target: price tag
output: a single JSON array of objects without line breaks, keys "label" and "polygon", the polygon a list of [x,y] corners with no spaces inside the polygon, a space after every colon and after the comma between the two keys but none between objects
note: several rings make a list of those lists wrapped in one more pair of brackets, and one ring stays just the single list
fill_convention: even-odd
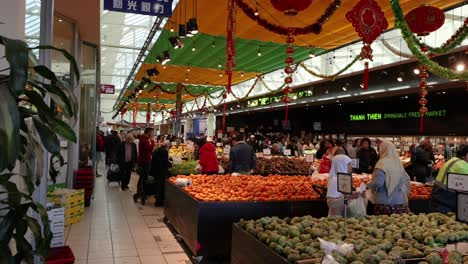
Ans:
[{"label": "price tag", "polygon": [[284,155],[287,156],[291,156],[291,150],[289,149],[284,149]]},{"label": "price tag", "polygon": [[223,153],[226,155],[229,155],[230,153],[230,147],[226,147],[223,149]]},{"label": "price tag", "polygon": [[231,127],[227,127],[227,132],[230,132],[232,130]]},{"label": "price tag", "polygon": [[222,133],[218,133],[217,136],[220,140],[221,139],[223,135]]},{"label": "price tag", "polygon": [[340,192],[344,194],[352,194],[352,174],[346,173],[337,173],[337,178],[338,192]]},{"label": "price tag", "polygon": [[244,128],[240,128],[240,132],[243,133],[244,133],[245,129]]},{"label": "price tag", "polygon": [[454,191],[463,192],[468,192],[468,175],[464,174],[462,174],[448,173],[447,178],[448,176],[447,187],[447,188]]},{"label": "price tag", "polygon": [[217,142],[216,145],[217,147],[221,147],[224,145],[220,142]]},{"label": "price tag", "polygon": [[357,169],[359,168],[359,159],[353,159],[351,160],[352,168]]},{"label": "price tag", "polygon": [[264,149],[263,150],[263,154],[266,155],[271,155],[271,150],[268,148]]},{"label": "price tag", "polygon": [[178,144],[175,142],[170,143],[173,145],[171,146],[176,146]]},{"label": "price tag", "polygon": [[468,223],[468,194],[466,193],[457,193],[457,209],[456,216],[457,220],[461,222]]},{"label": "price tag", "polygon": [[311,163],[313,163],[314,159],[314,155],[310,154],[306,154],[308,155],[305,155],[305,158],[306,162]]}]

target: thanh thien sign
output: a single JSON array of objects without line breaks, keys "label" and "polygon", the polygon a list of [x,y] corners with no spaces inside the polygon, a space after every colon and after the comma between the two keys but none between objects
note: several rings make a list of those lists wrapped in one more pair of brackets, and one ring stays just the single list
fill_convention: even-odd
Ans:
[{"label": "thanh thien sign", "polygon": [[[369,121],[395,119],[419,118],[422,115],[418,112],[410,112],[388,113],[383,113],[375,112],[377,113],[373,113],[353,114],[349,115],[349,120],[352,121]],[[443,117],[447,116],[447,110],[431,110],[433,111],[428,111],[425,115],[425,117],[432,118]]]}]

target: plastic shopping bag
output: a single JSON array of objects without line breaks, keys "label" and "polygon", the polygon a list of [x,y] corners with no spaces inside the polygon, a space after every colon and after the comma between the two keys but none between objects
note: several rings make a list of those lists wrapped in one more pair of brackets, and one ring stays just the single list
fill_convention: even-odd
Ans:
[{"label": "plastic shopping bag", "polygon": [[200,174],[202,171],[202,166],[199,164],[197,164],[197,166],[195,168],[196,173]]},{"label": "plastic shopping bag", "polygon": [[340,264],[333,257],[332,255],[333,251],[336,251],[344,255],[345,255],[352,251],[354,247],[352,244],[347,244],[345,243],[338,245],[332,242],[327,241],[320,238],[318,238],[319,242],[320,242],[320,246],[322,250],[325,254],[325,256],[323,259],[322,264]]},{"label": "plastic shopping bag", "polygon": [[325,155],[322,158],[320,165],[319,172],[320,173],[329,173],[331,169],[331,163],[332,163],[330,158]]},{"label": "plastic shopping bag", "polygon": [[[366,199],[361,196],[359,196],[359,198],[351,200],[348,203],[348,215],[351,217],[363,217],[367,215],[366,210]],[[361,183],[360,187],[356,190],[361,194],[366,191],[366,185],[363,183]]]},{"label": "plastic shopping bag", "polygon": [[225,172],[225,171],[219,164],[218,166],[218,174],[224,174]]}]

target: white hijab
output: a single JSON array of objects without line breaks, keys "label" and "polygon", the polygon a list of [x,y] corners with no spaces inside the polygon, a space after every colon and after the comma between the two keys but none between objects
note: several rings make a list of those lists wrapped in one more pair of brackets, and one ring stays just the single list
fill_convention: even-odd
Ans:
[{"label": "white hijab", "polygon": [[375,169],[379,169],[385,172],[385,182],[389,198],[393,192],[400,182],[405,175],[405,171],[403,166],[399,158],[396,148],[393,143],[387,140],[383,140],[379,147],[379,152],[380,158],[375,167]]}]

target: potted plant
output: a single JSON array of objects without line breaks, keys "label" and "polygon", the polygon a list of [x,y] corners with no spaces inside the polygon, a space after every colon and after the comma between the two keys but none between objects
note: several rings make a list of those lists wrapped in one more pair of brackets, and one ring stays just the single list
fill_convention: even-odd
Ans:
[{"label": "potted plant", "polygon": [[[52,235],[50,231],[47,213],[42,205],[33,201],[32,194],[39,185],[42,177],[47,177],[43,174],[43,148],[53,155],[60,155],[60,145],[58,136],[76,142],[77,138],[72,128],[62,120],[56,110],[58,106],[63,116],[72,122],[76,122],[77,110],[77,101],[72,88],[65,82],[61,80],[49,69],[43,65],[37,65],[32,58],[31,51],[35,49],[51,49],[60,52],[69,60],[78,84],[80,76],[79,70],[73,57],[65,50],[49,46],[40,46],[32,48],[28,48],[25,42],[0,36],[0,45],[5,46],[5,56],[0,59],[8,61],[9,68],[0,69],[0,144],[1,148],[0,163],[0,263],[19,263],[24,262],[31,263],[34,256],[47,257]],[[13,171],[18,160],[23,163],[25,169],[23,175],[16,175]],[[30,241],[26,237],[28,230],[32,233],[34,241]],[[22,183],[17,185],[11,180],[15,175]],[[34,213],[39,215],[40,221],[33,217]],[[45,98],[50,98],[51,104]],[[27,186],[21,189],[19,185]],[[8,70],[9,74],[2,74]]]}]

